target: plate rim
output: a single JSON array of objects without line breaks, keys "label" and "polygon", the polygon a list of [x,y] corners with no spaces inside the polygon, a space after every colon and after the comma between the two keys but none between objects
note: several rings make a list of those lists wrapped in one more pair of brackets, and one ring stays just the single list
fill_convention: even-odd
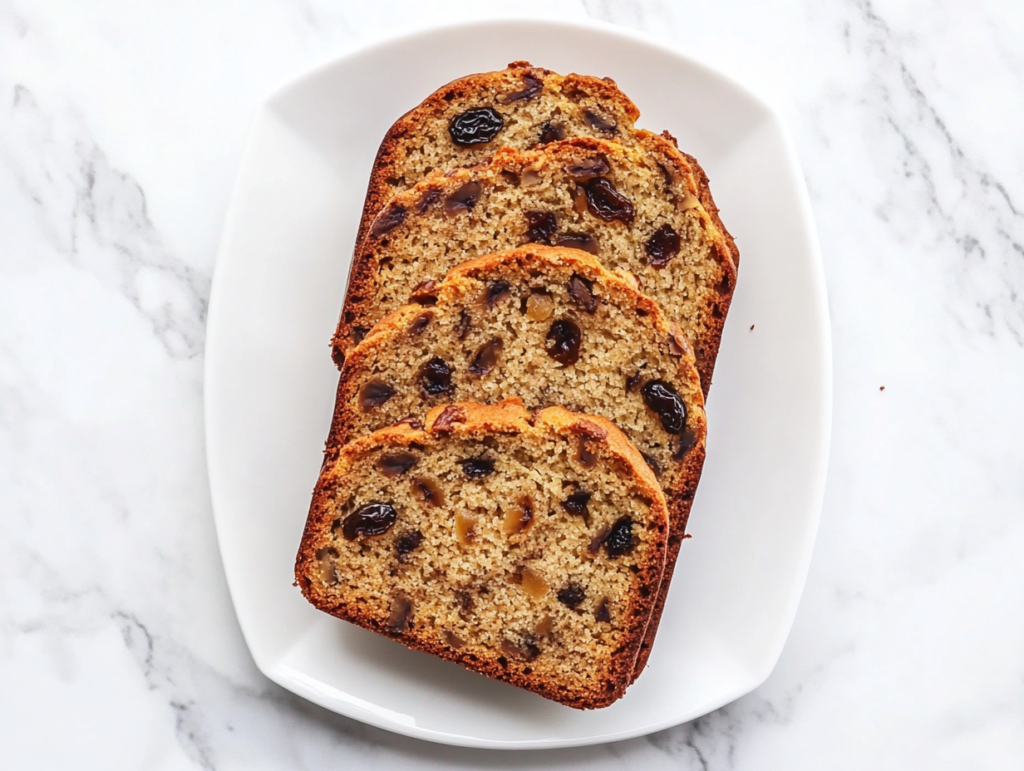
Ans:
[{"label": "plate rim", "polygon": [[224,574],[232,604],[247,649],[261,673],[276,684],[328,710],[390,732],[445,745],[503,750],[548,749],[588,746],[640,737],[697,719],[757,689],[770,677],[788,640],[802,598],[820,523],[830,457],[833,418],[833,347],[828,296],[818,232],[806,184],[793,139],[776,101],[743,81],[685,51],[653,39],[644,33],[587,17],[577,20],[509,15],[503,17],[443,23],[374,40],[356,46],[309,69],[275,87],[253,111],[246,133],[217,249],[208,301],[203,370],[203,412],[206,466],[219,554],[224,565],[223,547],[225,536],[221,500],[225,491],[218,489],[216,465],[221,441],[214,426],[210,394],[218,380],[210,343],[219,339],[221,310],[224,306],[226,254],[238,221],[243,175],[255,151],[254,136],[263,114],[274,110],[277,100],[333,69],[362,56],[448,32],[490,29],[512,24],[525,24],[576,31],[597,31],[637,43],[684,62],[687,66],[723,81],[763,110],[777,129],[782,142],[786,166],[796,171],[796,202],[809,255],[808,276],[814,289],[812,305],[821,325],[821,352],[816,378],[820,385],[821,406],[819,431],[813,442],[816,446],[813,482],[808,482],[809,499],[815,502],[801,533],[803,542],[795,567],[798,588],[791,593],[780,635],[759,671],[753,671],[749,682],[680,716],[610,734],[574,737],[520,740],[496,740],[450,733],[394,721],[346,702],[334,701],[276,668],[280,662],[267,662],[252,644],[247,626],[236,610],[236,585],[225,564]]}]

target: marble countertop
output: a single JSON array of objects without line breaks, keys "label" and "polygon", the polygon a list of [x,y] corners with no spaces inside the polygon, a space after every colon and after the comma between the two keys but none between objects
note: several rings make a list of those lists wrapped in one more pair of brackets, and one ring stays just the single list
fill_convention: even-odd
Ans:
[{"label": "marble countertop", "polygon": [[755,692],[697,721],[644,738],[592,748],[516,754],[436,746],[373,729],[318,708],[267,682],[252,665],[234,617],[217,550],[205,464],[202,417],[204,326],[218,239],[250,116],[268,92],[311,67],[372,39],[467,12],[459,3],[394,0],[369,6],[323,0],[142,4],[117,0],[87,5],[0,0],[0,769],[466,768],[789,769],[1018,769],[1024,762],[1024,191],[1024,18],[1015,5],[986,0],[968,6],[943,0],[807,2],[670,3],[653,0],[499,3],[487,12],[585,14],[646,32],[770,92],[782,105],[805,171],[821,239],[833,324],[835,412],[830,472],[816,551],[792,635],[771,678]]}]

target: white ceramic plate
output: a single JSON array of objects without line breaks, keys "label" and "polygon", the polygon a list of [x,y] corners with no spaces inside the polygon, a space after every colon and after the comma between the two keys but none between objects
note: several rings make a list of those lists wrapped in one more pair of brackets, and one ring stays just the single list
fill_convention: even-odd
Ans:
[{"label": "white ceramic plate", "polygon": [[[272,96],[256,115],[235,189],[214,279],[208,325],[205,397],[209,468],[218,536],[230,590],[246,641],[259,668],[273,681],[325,707],[371,724],[420,738],[461,745],[513,748],[583,745],[641,735],[700,716],[756,688],[771,672],[791,626],[809,563],[823,491],[831,416],[831,359],[826,297],[814,227],[800,168],[781,120],[768,104],[725,77],[680,54],[606,25],[547,22],[487,22],[436,30],[373,46],[313,71]],[[293,585],[292,568],[331,415],[337,374],[327,348],[343,298],[352,244],[370,168],[379,142],[392,122],[436,88],[464,74],[499,69],[520,58],[557,71],[612,76],[643,112],[641,126],[670,130],[708,171],[716,201],[742,252],[739,280],[710,395],[708,456],[673,585],[649,668],[621,701],[603,711],[579,712],[402,647],[312,609]]]}]

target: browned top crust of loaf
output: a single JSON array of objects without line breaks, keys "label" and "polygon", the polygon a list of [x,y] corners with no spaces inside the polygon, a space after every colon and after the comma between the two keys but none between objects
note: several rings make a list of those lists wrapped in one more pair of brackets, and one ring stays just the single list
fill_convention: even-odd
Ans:
[{"label": "browned top crust of loaf", "polygon": [[[585,136],[607,138],[628,144],[639,111],[611,79],[572,74],[563,76],[546,69],[534,67],[527,61],[515,61],[506,70],[471,75],[446,84],[396,121],[386,134],[379,148],[369,182],[357,239],[361,239],[376,213],[392,195],[413,185],[428,172],[475,164],[503,145],[524,149],[549,141],[551,137],[566,138]],[[503,126],[489,141],[459,145],[453,141],[450,129],[453,120],[471,110],[492,109],[501,119]]]},{"label": "browned top crust of loaf", "polygon": [[[339,381],[334,416],[325,452],[330,458],[349,440],[404,418],[422,419],[429,407],[458,397],[486,403],[517,395],[532,410],[556,404],[614,420],[626,401],[636,403],[644,421],[622,429],[648,455],[642,456],[659,478],[668,499],[674,540],[681,541],[704,461],[706,426],[703,398],[693,353],[676,325],[668,323],[657,304],[638,291],[636,279],[630,274],[609,272],[589,253],[574,249],[530,244],[509,251],[486,255],[458,265],[432,291],[432,305],[404,305],[386,317],[347,355]],[[617,328],[606,330],[615,344],[602,340],[593,352],[587,340],[580,345],[581,360],[565,367],[555,361],[543,349],[546,331],[557,319],[574,319],[585,334],[589,323],[600,324],[609,304],[622,311]],[[536,284],[550,298],[550,283],[559,275],[578,277],[599,306],[592,314],[570,301],[560,308],[552,303],[549,320],[529,322],[519,286]],[[663,381],[676,392],[685,406],[685,426],[674,435],[666,432],[654,411],[641,400],[642,385],[652,380]],[[494,324],[510,339],[489,372],[475,375],[467,369],[475,354],[494,338]],[[416,381],[427,361],[439,358],[451,371],[447,388],[435,395],[427,394]],[[528,329],[537,325],[536,355],[541,364],[527,367],[512,352],[526,339],[513,324],[517,321]],[[385,402],[363,407],[359,396],[366,383],[383,383],[395,391]],[[561,386],[534,396],[531,385],[563,374]],[[507,297],[490,306],[486,296],[490,286],[505,280]],[[619,354],[626,356],[632,369],[608,373],[608,360]],[[587,394],[605,374],[614,390]],[[404,347],[416,348],[417,360],[407,360]],[[594,356],[585,371],[580,371],[588,356]],[[512,323],[498,315],[505,311],[514,319]]]},{"label": "browned top crust of loaf", "polygon": [[528,152],[504,148],[476,166],[432,174],[386,203],[356,250],[345,305],[333,343],[336,362],[343,362],[346,350],[359,341],[378,320],[409,300],[428,301],[431,286],[459,263],[476,256],[532,242],[572,245],[594,251],[605,267],[628,270],[638,277],[642,290],[658,302],[669,319],[678,323],[694,349],[703,388],[706,395],[736,277],[736,246],[722,229],[702,172],[682,155],[671,140],[643,131],[634,131],[635,147],[588,138],[559,141]]},{"label": "browned top crust of loaf", "polygon": [[[405,422],[353,440],[322,468],[296,561],[296,580],[304,595],[316,608],[416,648],[578,709],[604,707],[621,697],[633,678],[636,659],[661,582],[669,517],[657,480],[625,436],[609,421],[552,407],[531,415],[516,398],[493,405],[460,403],[433,408],[421,429]],[[527,586],[530,567],[480,564],[467,575],[477,593],[468,592],[468,585],[446,585],[461,559],[476,559],[473,543],[454,539],[470,495],[432,466],[388,474],[386,489],[397,497],[406,477],[432,473],[449,487],[442,495],[460,496],[457,502],[416,513],[410,505],[382,532],[341,537],[364,491],[383,489],[374,476],[382,458],[418,454],[423,463],[443,464],[468,443],[487,447],[500,462],[536,464],[534,483],[538,485],[536,521],[525,530],[504,531],[506,563],[556,554],[576,565],[588,564],[595,586],[602,580],[618,581],[618,600],[579,597],[580,588],[558,592],[557,602],[549,585]],[[583,528],[582,520],[552,508],[543,491],[556,490],[560,498],[567,483],[620,491],[614,501],[591,500],[592,516],[617,516],[616,511],[639,516],[628,553],[605,557],[600,544],[589,559],[564,549],[563,542],[601,543],[585,530],[573,537],[568,528]],[[581,435],[592,441],[600,462],[592,471],[571,461],[566,446]],[[526,592],[549,614],[524,636],[510,637],[506,625],[515,623],[516,613],[535,613]],[[499,644],[489,641],[492,628],[457,626],[467,613],[497,619]],[[449,615],[435,609],[421,620],[419,603],[440,607],[450,599]],[[404,528],[414,515],[421,531],[412,539]],[[426,549],[433,578],[415,560]],[[562,467],[574,481],[544,476]],[[542,536],[548,546],[540,554],[530,545]],[[513,607],[499,605],[506,595],[520,598]],[[444,554],[428,554],[435,542],[449,551]],[[507,485],[519,485],[524,477],[514,474]],[[408,587],[419,577],[421,595]],[[503,503],[491,491],[489,501]],[[517,574],[523,588],[512,585]],[[494,477],[505,485],[499,470]],[[400,544],[414,544],[409,552]],[[551,527],[559,528],[553,541]]]}]

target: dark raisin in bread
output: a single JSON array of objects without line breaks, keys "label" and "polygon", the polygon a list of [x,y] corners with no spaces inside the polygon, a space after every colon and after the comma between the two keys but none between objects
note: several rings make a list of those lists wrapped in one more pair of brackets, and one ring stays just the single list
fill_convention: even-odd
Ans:
[{"label": "dark raisin in bread", "polygon": [[480,165],[431,175],[391,200],[378,215],[363,242],[357,246],[345,305],[334,342],[336,362],[384,315],[410,301],[431,304],[433,287],[451,268],[472,257],[532,242],[569,246],[593,252],[607,269],[626,269],[638,277],[643,291],[658,303],[669,320],[677,322],[694,349],[705,395],[736,278],[734,246],[720,225],[711,200],[700,200],[700,174],[667,138],[637,131],[635,148],[596,139],[569,139],[526,152],[505,148]]},{"label": "dark raisin in bread", "polygon": [[[624,435],[608,421],[552,407],[531,415],[517,399],[490,406],[461,403],[432,409],[421,430],[406,422],[354,440],[326,462],[317,485],[296,563],[296,579],[307,599],[319,609],[404,643],[576,708],[604,707],[621,697],[634,676],[635,664],[661,581],[667,541],[668,516],[664,498],[650,469]],[[576,453],[581,436],[587,438],[594,462],[582,462]]]},{"label": "dark raisin in bread", "polygon": [[518,60],[504,70],[467,76],[444,86],[396,122],[387,133],[379,149],[369,183],[360,229],[361,236],[379,209],[393,195],[415,184],[428,173],[475,164],[502,146],[525,149],[556,140],[582,136],[614,139],[625,144],[630,143],[639,111],[611,80],[573,74],[563,76]]}]

